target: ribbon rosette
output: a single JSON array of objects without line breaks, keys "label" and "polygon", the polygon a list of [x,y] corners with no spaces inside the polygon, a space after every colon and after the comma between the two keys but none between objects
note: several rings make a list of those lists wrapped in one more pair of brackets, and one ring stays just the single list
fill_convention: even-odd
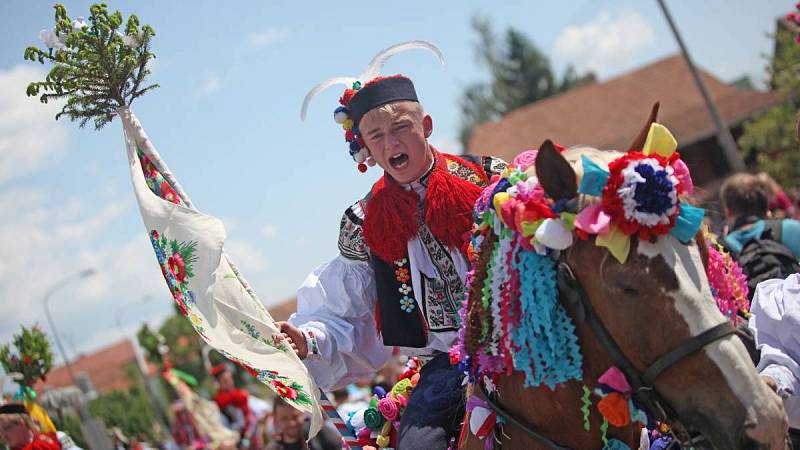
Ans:
[{"label": "ribbon rosette", "polygon": [[582,194],[601,197],[601,202],[585,208],[575,219],[575,227],[587,233],[597,235],[596,244],[607,248],[622,264],[626,261],[630,248],[630,237],[634,235],[646,240],[656,236],[671,234],[685,244],[698,232],[704,213],[703,209],[681,202],[680,197],[693,191],[693,184],[687,167],[676,151],[677,143],[667,128],[654,122],[650,128],[645,144],[641,152],[630,152],[611,162],[607,171],[586,157],[582,156],[584,174],[578,191]]}]

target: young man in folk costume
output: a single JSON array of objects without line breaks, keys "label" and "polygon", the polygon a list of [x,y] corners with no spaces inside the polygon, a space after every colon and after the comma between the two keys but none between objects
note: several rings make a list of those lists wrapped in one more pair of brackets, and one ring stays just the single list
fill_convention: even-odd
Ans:
[{"label": "young man in folk costume", "polygon": [[[343,125],[351,154],[362,172],[376,163],[385,172],[364,198],[346,209],[342,219],[339,240],[340,255],[312,272],[298,291],[298,311],[282,329],[321,387],[333,389],[372,375],[388,361],[396,345],[404,354],[418,356],[426,363],[399,422],[398,445],[400,449],[447,449],[463,417],[463,375],[449,363],[448,351],[456,339],[468,265],[466,250],[471,229],[474,202],[493,176],[505,168],[505,162],[489,157],[459,157],[439,152],[428,141],[433,129],[432,118],[424,113],[411,80],[403,76],[377,77],[379,69],[390,55],[407,48],[425,48],[442,57],[436,47],[419,41],[394,46],[375,57],[369,69],[357,79],[350,79],[334,118]],[[332,83],[324,82],[308,94],[303,110],[312,96]]]}]

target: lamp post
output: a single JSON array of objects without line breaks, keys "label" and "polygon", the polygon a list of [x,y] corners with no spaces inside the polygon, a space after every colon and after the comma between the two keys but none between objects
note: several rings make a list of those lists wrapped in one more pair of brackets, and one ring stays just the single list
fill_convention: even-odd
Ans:
[{"label": "lamp post", "polygon": [[137,301],[127,303],[120,308],[117,313],[115,322],[118,329],[123,338],[129,341],[134,350],[138,370],[145,389],[145,393],[148,397],[151,405],[155,410],[162,427],[169,428],[169,420],[166,411],[166,406],[164,403],[163,398],[157,395],[158,387],[155,380],[149,376],[146,362],[137,341],[135,337],[128,336],[122,324],[122,319],[130,306],[140,306],[148,303],[155,298],[151,294],[146,294]]},{"label": "lamp post", "polygon": [[[62,358],[65,366],[74,386],[78,386],[77,379],[73,371],[56,328],[48,307],[49,301],[58,290],[71,283],[79,281],[95,274],[96,270],[93,268],[89,268],[65,278],[53,285],[46,293],[43,300],[45,315]],[[85,410],[81,408],[81,416],[84,416]],[[86,420],[86,417],[81,418]]]}]

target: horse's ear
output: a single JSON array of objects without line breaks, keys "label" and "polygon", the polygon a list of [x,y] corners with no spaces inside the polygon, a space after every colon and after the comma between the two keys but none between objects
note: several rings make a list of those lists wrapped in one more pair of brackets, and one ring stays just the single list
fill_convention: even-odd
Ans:
[{"label": "horse's ear", "polygon": [[550,140],[546,140],[540,147],[536,157],[535,164],[536,172],[539,183],[542,187],[547,195],[554,200],[571,199],[577,195],[577,182],[575,172],[569,163],[554,146]]},{"label": "horse's ear", "polygon": [[656,122],[660,104],[660,102],[656,102],[653,106],[649,117],[647,122],[644,127],[636,138],[631,144],[628,149],[628,151],[641,151],[644,146],[645,142],[651,126],[655,122]]}]

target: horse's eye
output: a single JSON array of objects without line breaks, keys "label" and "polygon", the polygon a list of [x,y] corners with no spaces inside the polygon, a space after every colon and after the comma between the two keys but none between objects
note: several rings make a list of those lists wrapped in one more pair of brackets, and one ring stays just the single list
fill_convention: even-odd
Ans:
[{"label": "horse's eye", "polygon": [[628,296],[637,296],[639,295],[639,291],[635,288],[627,284],[619,283],[615,283],[615,287],[625,295]]}]

